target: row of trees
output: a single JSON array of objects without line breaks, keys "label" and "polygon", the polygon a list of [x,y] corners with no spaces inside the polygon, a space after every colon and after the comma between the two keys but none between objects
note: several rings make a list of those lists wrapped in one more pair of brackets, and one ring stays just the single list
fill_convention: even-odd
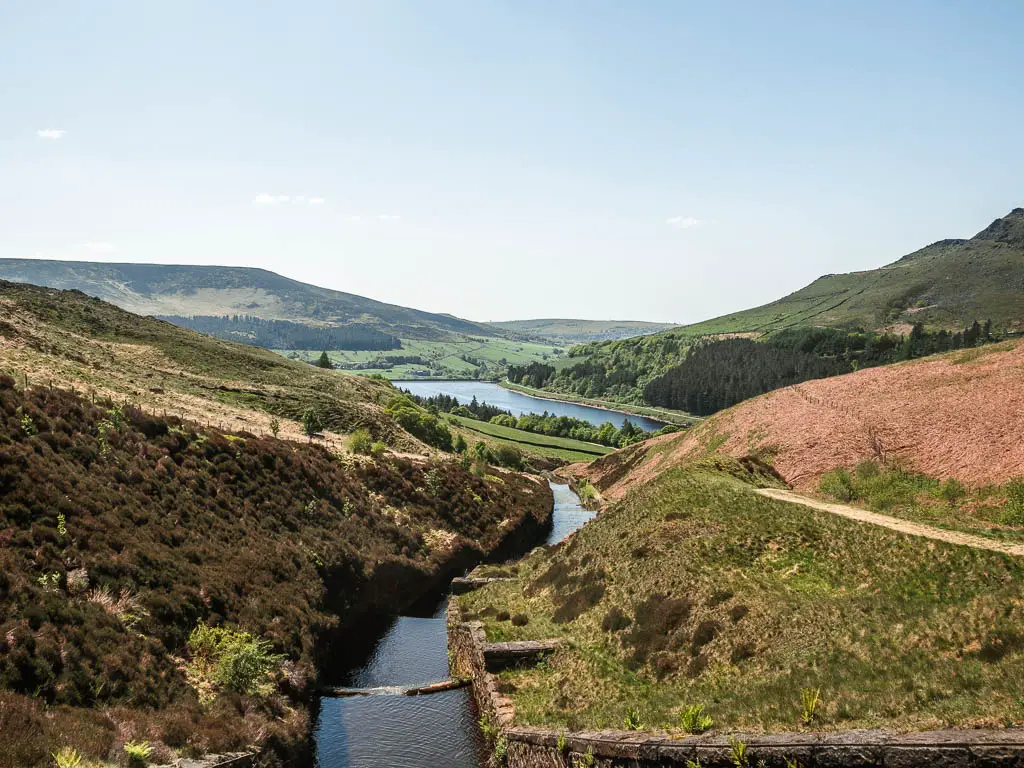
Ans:
[{"label": "row of trees", "polygon": [[638,427],[627,419],[620,429],[609,421],[597,426],[585,420],[551,414],[546,411],[541,414],[532,413],[515,416],[509,411],[478,401],[475,396],[467,405],[462,405],[457,398],[443,394],[426,397],[420,397],[405,393],[411,400],[435,413],[442,412],[544,435],[575,439],[615,447],[623,447],[647,438],[652,434]]},{"label": "row of trees", "polygon": [[997,340],[992,333],[990,321],[983,324],[975,322],[960,332],[928,331],[919,323],[906,335],[879,334],[860,330],[850,331],[826,328],[809,328],[783,331],[763,342],[746,339],[730,339],[700,342],[690,347],[682,362],[649,382],[643,389],[643,399],[653,405],[682,410],[699,415],[708,415],[765,392],[809,380],[847,373],[862,368],[903,361],[946,351],[973,347]]},{"label": "row of trees", "polygon": [[302,323],[280,320],[269,320],[246,315],[225,315],[221,316],[163,316],[159,318],[174,324],[227,340],[273,349],[306,350],[325,349],[352,350],[356,351],[401,349],[402,345],[398,338],[369,326],[358,323],[338,326],[313,326]]}]

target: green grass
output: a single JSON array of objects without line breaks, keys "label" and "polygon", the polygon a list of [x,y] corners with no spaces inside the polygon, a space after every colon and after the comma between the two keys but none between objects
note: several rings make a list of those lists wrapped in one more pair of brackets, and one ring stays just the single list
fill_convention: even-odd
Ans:
[{"label": "green grass", "polygon": [[[483,620],[490,640],[565,638],[565,646],[537,668],[501,673],[515,705],[517,722],[571,729],[619,728],[632,708],[647,727],[684,735],[679,723],[687,707],[702,703],[716,730],[788,731],[803,728],[807,690],[821,690],[812,720],[814,729],[874,728],[913,729],[953,726],[997,726],[1024,721],[1024,705],[1019,694],[1024,677],[1024,562],[993,553],[928,541],[755,495],[734,466],[731,472],[712,471],[705,462],[671,470],[603,512],[559,548],[534,554],[519,563],[516,580],[494,584],[458,599],[471,616]],[[494,619],[497,611],[528,616],[525,627]],[[717,459],[718,467],[731,468],[729,460]]]},{"label": "green grass", "polygon": [[[349,372],[365,374],[378,373],[390,379],[442,378],[484,378],[498,375],[510,364],[522,365],[534,362],[551,362],[564,350],[556,345],[479,336],[460,336],[448,341],[430,341],[402,338],[402,349],[383,351],[363,351],[327,350],[329,357],[336,366]],[[360,367],[360,364],[410,356],[420,356],[427,364],[409,363],[398,364],[388,368]],[[320,351],[275,350],[281,355],[295,359],[310,361],[320,357]],[[463,355],[480,362],[479,366],[462,359]],[[429,375],[422,375],[422,371],[429,371]]]},{"label": "green grass", "polygon": [[620,403],[611,401],[556,393],[512,383],[507,380],[500,382],[501,386],[508,389],[544,399],[583,404],[619,412],[647,417],[679,425],[687,425],[701,422],[703,418],[693,416],[681,411],[654,407]]},{"label": "green grass", "polygon": [[967,488],[951,478],[943,481],[893,465],[864,461],[852,469],[837,469],[822,476],[819,488],[821,495],[831,500],[862,506],[893,516],[938,527],[1009,542],[1024,542],[1024,480],[1020,479],[1001,486],[990,485],[978,488]]},{"label": "green grass", "polygon": [[495,441],[512,444],[527,453],[574,462],[589,461],[609,453],[614,449],[603,445],[566,438],[548,436],[449,414],[447,419],[473,435],[466,434],[465,438],[472,446],[474,439],[489,438]]}]

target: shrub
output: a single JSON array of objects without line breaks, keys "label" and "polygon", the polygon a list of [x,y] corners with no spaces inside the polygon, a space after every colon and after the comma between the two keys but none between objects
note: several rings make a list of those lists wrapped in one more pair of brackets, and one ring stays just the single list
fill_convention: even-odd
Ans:
[{"label": "shrub", "polygon": [[279,434],[281,425],[280,420],[275,416],[271,416],[269,423],[269,427],[272,434],[274,438],[277,438]]},{"label": "shrub", "polygon": [[968,494],[963,484],[954,478],[948,478],[942,485],[938,492],[938,497],[952,505],[957,504]]},{"label": "shrub", "polygon": [[312,407],[308,407],[303,413],[302,418],[302,425],[304,434],[311,438],[318,433],[324,428],[323,420],[318,410]]},{"label": "shrub", "polygon": [[526,626],[529,622],[529,617],[525,614],[516,614],[511,617],[511,622],[513,626],[521,627]]},{"label": "shrub", "polygon": [[192,657],[193,667],[199,677],[211,679],[219,685],[238,693],[254,693],[272,670],[279,667],[285,657],[270,653],[272,646],[269,641],[257,639],[248,633],[224,627],[212,627],[200,622],[188,637],[188,646]]},{"label": "shrub", "polygon": [[386,453],[388,448],[387,444],[382,441],[374,441],[370,447],[370,454],[375,458],[380,458]]},{"label": "shrub", "polygon": [[143,741],[138,742],[132,741],[128,741],[123,745],[123,750],[130,766],[144,766],[147,762],[152,754],[153,750],[149,742]]},{"label": "shrub", "polygon": [[713,718],[705,712],[704,706],[699,704],[686,707],[680,715],[680,725],[683,730],[692,734],[698,734],[703,733],[710,729],[713,725]]},{"label": "shrub", "polygon": [[500,445],[494,452],[493,456],[495,464],[512,469],[521,469],[523,465],[523,456],[520,450],[514,446],[506,445]]},{"label": "shrub", "polygon": [[837,469],[822,476],[820,480],[819,487],[820,492],[824,494],[845,502],[849,502],[855,498],[855,490],[849,473],[843,469]]},{"label": "shrub", "polygon": [[1007,502],[1003,509],[1003,513],[1002,518],[1003,522],[1013,525],[1024,525],[1024,478],[1016,478],[1006,485]]},{"label": "shrub", "polygon": [[367,429],[361,428],[352,433],[349,439],[349,448],[354,453],[367,455],[371,453],[373,444],[372,437]]},{"label": "shrub", "polygon": [[635,707],[630,707],[627,712],[624,718],[624,726],[626,730],[640,730],[644,727],[640,717],[639,709]]}]

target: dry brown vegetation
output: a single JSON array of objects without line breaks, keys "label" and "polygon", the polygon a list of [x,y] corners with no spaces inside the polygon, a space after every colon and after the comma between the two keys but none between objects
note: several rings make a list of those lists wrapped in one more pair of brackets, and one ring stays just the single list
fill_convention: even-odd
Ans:
[{"label": "dry brown vegetation", "polygon": [[865,460],[897,462],[917,472],[942,479],[951,477],[971,486],[1004,483],[1024,472],[1024,342],[1014,341],[795,385],[749,400],[707,420],[703,425],[684,433],[662,436],[614,453],[589,465],[576,465],[568,471],[589,477],[607,498],[620,499],[629,488],[641,484],[693,456],[715,449],[734,456],[757,455],[768,458],[786,481],[798,489],[816,489],[821,475],[838,467],[852,467]]},{"label": "dry brown vegetation", "polygon": [[[124,741],[142,738],[161,750],[160,759],[269,742],[290,749],[307,741],[305,699],[333,638],[371,611],[399,610],[440,580],[447,568],[472,561],[502,544],[524,521],[536,529],[551,510],[548,486],[512,472],[478,478],[454,459],[412,462],[395,457],[376,459],[334,455],[323,447],[240,433],[225,433],[44,387],[23,390],[12,378],[0,375],[0,767],[11,768],[49,764],[51,751],[70,746],[90,758],[115,759]],[[236,628],[264,641],[280,667],[261,690],[223,690],[211,698],[189,675],[190,633],[200,625]]]}]

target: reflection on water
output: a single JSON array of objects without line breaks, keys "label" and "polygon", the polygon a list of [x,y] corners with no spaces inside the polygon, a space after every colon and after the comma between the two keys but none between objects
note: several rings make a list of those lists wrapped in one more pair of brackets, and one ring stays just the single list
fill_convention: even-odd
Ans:
[{"label": "reflection on water", "polygon": [[546,412],[559,416],[567,416],[599,425],[610,421],[619,429],[627,418],[636,426],[647,431],[656,431],[666,424],[653,419],[582,405],[533,397],[504,388],[492,382],[470,381],[395,381],[395,386],[409,391],[417,396],[426,397],[442,394],[457,398],[461,404],[468,404],[474,396],[481,401],[510,412],[517,416],[527,413],[541,413]]},{"label": "reflection on water", "polygon": [[[391,695],[322,699],[314,734],[318,766],[325,768],[478,768],[485,763],[484,743],[477,725],[477,712],[470,688],[414,697]],[[373,649],[336,683],[352,687],[411,686],[441,681],[448,677],[446,618],[447,597],[422,617],[398,616],[385,625]],[[554,544],[595,516],[584,509],[568,485],[550,484],[555,498],[552,532],[545,543]]]}]

